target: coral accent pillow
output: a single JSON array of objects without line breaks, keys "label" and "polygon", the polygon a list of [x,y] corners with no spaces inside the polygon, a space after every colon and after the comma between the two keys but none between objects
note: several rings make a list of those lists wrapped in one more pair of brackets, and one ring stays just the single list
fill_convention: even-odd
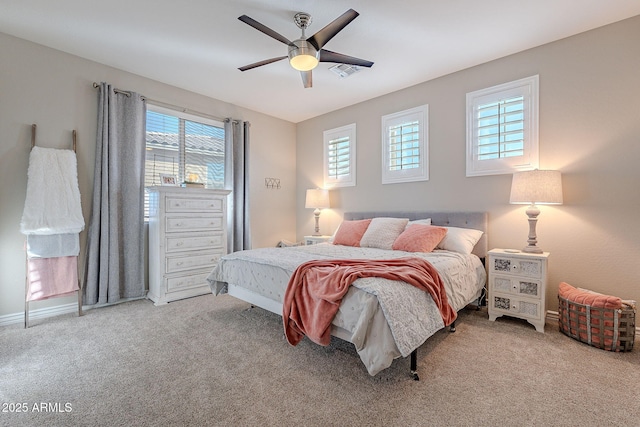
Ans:
[{"label": "coral accent pillow", "polygon": [[333,242],[334,245],[356,246],[356,247],[360,246],[360,242],[370,223],[371,219],[361,220],[343,221],[336,233]]},{"label": "coral accent pillow", "polygon": [[574,287],[566,282],[560,282],[558,293],[562,298],[581,304],[595,307],[611,309],[618,309],[622,307],[622,300],[618,297],[598,293],[588,290]]},{"label": "coral accent pillow", "polygon": [[360,242],[360,246],[390,250],[395,240],[404,230],[409,220],[406,218],[402,219],[400,218],[378,217],[372,219]]},{"label": "coral accent pillow", "polygon": [[439,227],[435,226],[418,224],[413,224],[408,226],[404,232],[395,240],[392,247],[394,250],[398,250],[410,252],[432,252],[435,247],[440,243],[447,233],[447,229],[443,227]]}]

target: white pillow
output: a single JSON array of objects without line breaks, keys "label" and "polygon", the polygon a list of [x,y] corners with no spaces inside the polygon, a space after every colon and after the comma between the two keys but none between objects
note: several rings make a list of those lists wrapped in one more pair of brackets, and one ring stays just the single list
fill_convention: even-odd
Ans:
[{"label": "white pillow", "polygon": [[436,249],[442,249],[465,254],[471,254],[475,245],[479,241],[483,234],[481,230],[453,227],[445,227],[447,231],[446,235],[438,245]]},{"label": "white pillow", "polygon": [[391,250],[394,242],[399,235],[404,231],[409,220],[406,218],[393,218],[379,217],[377,218],[373,218],[362,238],[360,242],[360,247],[370,247]]},{"label": "white pillow", "polygon": [[431,225],[431,218],[425,218],[427,219],[412,220],[408,222],[405,228],[408,228],[409,226],[414,224]]}]

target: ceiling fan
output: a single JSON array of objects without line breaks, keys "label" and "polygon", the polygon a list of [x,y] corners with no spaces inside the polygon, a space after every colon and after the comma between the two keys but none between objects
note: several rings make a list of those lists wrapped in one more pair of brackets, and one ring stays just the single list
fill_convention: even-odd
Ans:
[{"label": "ceiling fan", "polygon": [[238,19],[269,36],[283,43],[288,45],[288,55],[268,59],[244,66],[239,68],[240,71],[245,71],[288,58],[291,66],[296,70],[300,71],[305,89],[312,87],[312,69],[316,67],[319,62],[328,62],[352,65],[371,68],[373,62],[322,49],[324,45],[360,14],[354,10],[349,10],[307,39],[304,33],[311,23],[311,17],[308,13],[300,12],[294,16],[294,21],[302,31],[301,38],[291,41],[280,34],[246,15],[242,15]]}]

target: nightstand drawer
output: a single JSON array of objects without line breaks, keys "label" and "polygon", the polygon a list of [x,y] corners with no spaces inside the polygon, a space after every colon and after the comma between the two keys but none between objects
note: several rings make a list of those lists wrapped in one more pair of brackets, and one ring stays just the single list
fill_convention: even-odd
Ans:
[{"label": "nightstand drawer", "polygon": [[490,285],[491,289],[496,292],[507,293],[524,297],[540,299],[541,293],[542,295],[541,288],[542,284],[540,280],[531,279],[519,277],[513,277],[498,275],[491,276]]},{"label": "nightstand drawer", "polygon": [[307,245],[312,245],[320,243],[328,242],[330,240],[331,236],[326,236],[321,235],[317,236],[304,236],[304,244]]},{"label": "nightstand drawer", "polygon": [[508,315],[533,319],[541,319],[541,306],[540,301],[535,300],[523,299],[511,296],[506,294],[494,293],[490,300],[492,311],[500,312]]},{"label": "nightstand drawer", "polygon": [[514,257],[492,256],[489,268],[493,273],[508,274],[531,277],[534,278],[542,278],[543,272],[543,265],[542,261],[534,259],[521,259]]}]

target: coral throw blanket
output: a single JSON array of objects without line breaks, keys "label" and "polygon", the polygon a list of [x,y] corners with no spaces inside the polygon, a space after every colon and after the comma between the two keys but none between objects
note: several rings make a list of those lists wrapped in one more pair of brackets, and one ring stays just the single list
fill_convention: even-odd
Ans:
[{"label": "coral throw blanket", "polygon": [[446,325],[451,324],[458,316],[449,304],[441,278],[433,265],[424,259],[416,258],[402,258],[389,260],[316,260],[307,262],[298,266],[288,283],[283,305],[283,318],[285,334],[289,343],[296,346],[306,334],[314,342],[325,346],[329,344],[331,323],[337,312],[342,299],[353,282],[359,278],[374,277],[403,281],[430,293],[438,308]]}]

